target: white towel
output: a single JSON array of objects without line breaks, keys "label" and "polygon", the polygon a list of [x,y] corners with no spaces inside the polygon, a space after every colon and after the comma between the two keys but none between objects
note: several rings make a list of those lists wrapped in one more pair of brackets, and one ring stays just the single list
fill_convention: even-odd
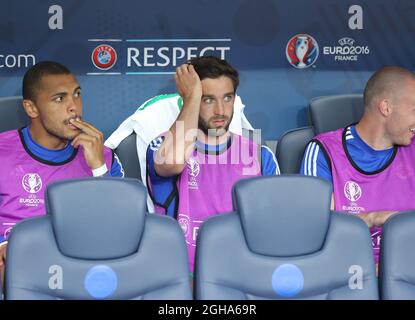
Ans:
[{"label": "white towel", "polygon": [[[137,136],[137,153],[140,164],[142,182],[146,185],[146,153],[148,145],[152,140],[168,130],[177,118],[181,109],[182,101],[181,97],[177,94],[166,94],[157,96],[144,102],[137,110],[137,111],[121,123],[119,127],[115,130],[105,142],[105,146],[115,150],[124,138],[129,136],[134,131]],[[240,97],[236,95],[234,106],[234,114],[229,127],[229,131],[242,136],[242,129],[254,130],[245,116],[244,111],[245,106],[242,102]],[[152,202],[148,201],[150,211],[153,207]]]}]

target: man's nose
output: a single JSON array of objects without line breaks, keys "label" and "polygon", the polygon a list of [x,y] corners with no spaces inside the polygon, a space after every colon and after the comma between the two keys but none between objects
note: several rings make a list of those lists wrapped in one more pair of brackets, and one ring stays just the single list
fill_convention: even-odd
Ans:
[{"label": "man's nose", "polygon": [[220,115],[224,115],[225,107],[223,101],[219,101],[216,106],[215,110],[215,114]]},{"label": "man's nose", "polygon": [[69,113],[75,114],[79,114],[79,109],[80,107],[79,102],[75,101],[75,98],[73,97],[69,99],[67,109]]}]

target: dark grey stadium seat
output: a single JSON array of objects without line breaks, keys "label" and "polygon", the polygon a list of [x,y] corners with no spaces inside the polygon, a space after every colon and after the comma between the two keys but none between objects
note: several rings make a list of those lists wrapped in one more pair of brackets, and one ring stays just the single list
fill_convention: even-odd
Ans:
[{"label": "dark grey stadium seat", "polygon": [[323,96],[321,97],[313,98],[310,103],[309,109],[310,113],[311,123],[314,128],[314,131],[316,135],[321,133],[343,128],[348,125],[359,121],[363,114],[364,109],[363,96],[362,94],[346,94],[344,95]]},{"label": "dark grey stadium seat", "polygon": [[415,244],[415,211],[396,214],[392,217],[384,224],[381,243],[380,264],[380,270],[379,275],[381,294],[382,299],[389,300],[415,300],[415,252],[414,248]]},{"label": "dark grey stadium seat", "polygon": [[307,144],[314,136],[314,133],[312,127],[304,127],[288,131],[282,136],[278,142],[276,152],[276,156],[278,160],[280,169],[282,173],[287,174],[294,174],[299,173],[301,163],[304,151]]},{"label": "dark grey stadium seat", "polygon": [[370,234],[364,222],[357,217],[329,211],[332,189],[330,183],[318,178],[295,175],[287,176],[262,177],[242,180],[235,184],[233,196],[235,212],[212,217],[203,224],[198,236],[195,278],[196,290],[195,295],[197,299],[335,299],[378,299],[378,289]]},{"label": "dark grey stadium seat", "polygon": [[312,135],[310,129],[303,128],[287,131],[278,142],[276,154],[280,167],[282,173],[298,173],[306,146],[309,140],[317,134],[342,128],[350,124],[358,122],[363,114],[364,107],[363,102],[363,95],[359,94],[348,94],[346,95],[338,95],[318,97],[311,100],[309,107],[311,126],[313,131]]},{"label": "dark grey stadium seat", "polygon": [[15,96],[13,97],[6,97],[0,98],[0,132],[2,132],[23,127],[29,124],[30,120],[25,111],[22,105],[22,96]]},{"label": "dark grey stadium seat", "polygon": [[169,217],[146,213],[146,188],[136,179],[89,178],[56,182],[48,186],[46,193],[46,201],[47,215],[22,221],[15,226],[9,239],[6,271],[6,299],[185,299],[191,299],[187,253],[182,231],[177,223]]},{"label": "dark grey stadium seat", "polygon": [[136,140],[136,133],[134,132],[123,140],[115,150],[115,152],[119,158],[122,164],[123,168],[125,172],[125,177],[136,178],[141,180],[141,176],[140,165],[137,153]]}]

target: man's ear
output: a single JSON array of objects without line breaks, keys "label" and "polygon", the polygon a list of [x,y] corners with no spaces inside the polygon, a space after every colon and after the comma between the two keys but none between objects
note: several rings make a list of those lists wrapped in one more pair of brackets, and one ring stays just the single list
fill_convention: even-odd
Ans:
[{"label": "man's ear", "polygon": [[386,117],[390,116],[393,111],[393,108],[388,99],[384,99],[380,101],[378,105],[378,109],[382,115]]},{"label": "man's ear", "polygon": [[24,99],[23,102],[23,106],[27,114],[30,118],[36,118],[39,116],[39,112],[38,109],[35,104],[32,100]]}]

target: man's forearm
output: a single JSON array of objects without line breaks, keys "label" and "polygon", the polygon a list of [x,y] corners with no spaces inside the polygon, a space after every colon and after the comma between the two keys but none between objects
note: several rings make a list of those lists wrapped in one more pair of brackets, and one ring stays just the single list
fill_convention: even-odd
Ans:
[{"label": "man's forearm", "polygon": [[371,212],[358,214],[358,217],[362,219],[367,224],[369,228],[374,227],[380,227],[392,216],[398,212],[399,211],[373,211]]},{"label": "man's forearm", "polygon": [[373,217],[372,212],[368,212],[370,213],[362,213],[357,215],[358,217],[364,221],[369,228],[372,228],[374,226],[373,221]]},{"label": "man's forearm", "polygon": [[182,171],[186,161],[191,154],[197,135],[200,103],[201,95],[192,95],[185,98],[183,102],[183,107],[177,119],[170,129],[169,132],[160,148],[156,153],[155,168],[157,173],[162,176],[167,176],[180,173]]},{"label": "man's forearm", "polygon": [[195,140],[197,136],[197,131],[202,93],[202,86],[199,76],[191,64],[184,64],[176,69],[175,78],[176,86],[179,93],[183,100],[183,106],[178,118],[170,129],[155,157],[154,166],[156,173],[162,176],[167,176],[176,175],[182,172],[186,161],[192,152]]}]

